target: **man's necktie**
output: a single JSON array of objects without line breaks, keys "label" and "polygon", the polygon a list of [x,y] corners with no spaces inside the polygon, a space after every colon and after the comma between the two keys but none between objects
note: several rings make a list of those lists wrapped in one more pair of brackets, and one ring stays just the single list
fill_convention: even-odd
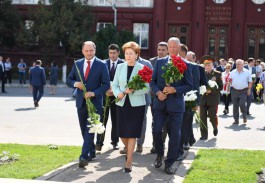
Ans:
[{"label": "man's necktie", "polygon": [[90,70],[90,61],[87,61],[87,66],[85,74],[85,80],[87,80]]},{"label": "man's necktie", "polygon": [[115,71],[115,63],[112,63],[111,71],[110,71],[112,79],[114,77]]}]

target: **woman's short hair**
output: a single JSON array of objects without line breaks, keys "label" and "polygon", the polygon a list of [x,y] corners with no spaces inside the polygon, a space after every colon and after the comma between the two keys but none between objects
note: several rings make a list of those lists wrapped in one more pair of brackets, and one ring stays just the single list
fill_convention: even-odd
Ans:
[{"label": "woman's short hair", "polygon": [[139,57],[140,53],[140,46],[135,42],[132,41],[125,43],[122,47],[123,52],[125,52],[126,49],[130,48],[134,50],[136,54],[138,54]]}]

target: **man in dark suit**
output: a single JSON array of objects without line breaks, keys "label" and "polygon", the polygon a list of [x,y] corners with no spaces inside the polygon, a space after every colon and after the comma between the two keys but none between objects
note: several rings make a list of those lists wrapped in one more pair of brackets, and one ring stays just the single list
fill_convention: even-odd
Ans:
[{"label": "man in dark suit", "polygon": [[[244,66],[244,68],[249,70],[251,74],[251,75],[255,75],[254,80],[253,78],[253,83],[255,83],[256,75],[255,61],[254,58],[248,58],[248,64]],[[252,85],[251,94],[249,95],[247,95],[247,107],[246,105],[247,111],[247,115],[250,115],[250,111],[249,113],[250,109],[251,103],[254,98],[253,93],[253,89],[255,85],[254,84]]]},{"label": "man in dark suit", "polygon": [[153,106],[154,112],[154,121],[153,134],[155,142],[155,147],[157,152],[157,156],[155,162],[155,168],[161,167],[164,154],[164,145],[162,137],[162,129],[165,121],[168,117],[168,121],[167,121],[169,129],[169,140],[167,157],[165,161],[165,172],[168,174],[173,174],[174,172],[172,166],[176,159],[179,145],[180,141],[181,131],[181,125],[183,117],[183,114],[185,110],[184,93],[192,89],[192,78],[191,74],[187,69],[184,73],[184,77],[180,80],[176,81],[169,85],[166,85],[165,80],[161,75],[166,72],[161,68],[166,65],[167,65],[172,55],[178,54],[180,47],[180,43],[179,39],[175,37],[171,37],[168,41],[169,56],[158,61],[155,66],[152,79],[151,86],[153,91],[155,95]]},{"label": "man in dark suit", "polygon": [[[80,126],[83,140],[82,152],[79,159],[79,167],[84,168],[92,158],[95,158],[94,133],[89,133],[88,113],[85,98],[90,98],[96,109],[98,114],[102,117],[103,107],[103,96],[110,87],[110,83],[109,74],[106,64],[95,56],[96,50],[96,45],[91,41],[85,41],[82,46],[82,52],[85,58],[80,59],[75,62],[69,75],[67,79],[67,84],[68,86],[77,88],[76,100],[76,104],[79,121]],[[86,88],[87,91],[84,95],[83,90],[83,84]],[[80,78],[78,74],[78,70],[80,71],[80,75],[84,83],[82,83]]]},{"label": "man in dark suit", "polygon": [[[168,49],[167,42],[159,42],[157,46],[157,56],[150,59],[150,61],[154,69],[154,65],[155,66],[157,61],[164,57],[166,57],[168,54]],[[152,129],[153,127],[154,119],[153,102],[155,95],[151,90],[151,105],[152,121]],[[164,124],[163,131],[163,141],[165,141],[167,134],[166,126]],[[154,136],[153,139],[153,146],[150,151],[152,153],[156,153],[154,141]]]},{"label": "man in dark suit", "polygon": [[225,67],[227,63],[225,59],[220,59],[219,62],[219,66],[215,67],[217,68],[215,69],[221,73],[225,71]]},{"label": "man in dark suit", "polygon": [[[103,123],[105,127],[106,127],[109,116],[109,110],[111,114],[112,129],[111,130],[111,143],[113,147],[113,150],[119,149],[117,145],[119,141],[119,138],[117,134],[117,127],[116,106],[115,102],[112,102],[115,100],[115,96],[114,96],[111,88],[109,88],[105,94],[103,98],[104,98],[104,107],[105,105],[106,109],[104,109],[105,114],[103,114]],[[105,60],[109,73],[110,78],[110,82],[112,82],[114,78],[115,72],[118,64],[125,62],[119,58],[120,50],[118,45],[116,44],[111,44],[108,48],[109,59]],[[97,134],[96,151],[101,151],[104,142],[105,136],[105,132],[102,134]],[[109,106],[106,106],[106,100],[106,99],[110,101]]]},{"label": "man in dark suit", "polygon": [[2,93],[7,93],[5,90],[6,76],[6,72],[5,63],[3,62],[3,58],[4,57],[0,56],[0,79],[2,83],[1,88],[2,86]]},{"label": "man in dark suit", "polygon": [[37,107],[39,106],[39,102],[43,95],[44,91],[44,86],[46,83],[46,77],[44,68],[41,67],[42,62],[40,61],[42,60],[36,60],[36,66],[30,69],[29,80],[30,84],[32,87],[32,91],[34,103],[34,106]]},{"label": "man in dark suit", "polygon": [[217,114],[218,106],[220,99],[220,90],[222,90],[223,86],[222,80],[221,77],[221,73],[213,69],[213,63],[214,59],[210,56],[206,55],[201,58],[201,62],[204,63],[206,75],[208,81],[210,80],[215,81],[218,86],[219,87],[215,89],[207,87],[207,90],[205,94],[201,96],[200,105],[200,115],[202,122],[201,126],[200,127],[201,132],[201,136],[200,140],[204,140],[208,139],[207,116],[208,117],[209,117],[212,124],[214,130],[212,131],[215,137],[218,133],[218,127],[217,129],[218,123],[218,119]]}]

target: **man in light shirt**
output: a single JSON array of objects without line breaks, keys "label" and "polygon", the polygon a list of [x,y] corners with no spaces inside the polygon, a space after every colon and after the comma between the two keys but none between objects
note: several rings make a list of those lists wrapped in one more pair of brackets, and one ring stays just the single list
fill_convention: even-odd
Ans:
[{"label": "man in light shirt", "polygon": [[243,115],[243,122],[246,123],[247,121],[247,109],[245,103],[246,105],[247,97],[251,94],[252,84],[252,80],[250,71],[243,67],[244,63],[244,61],[240,59],[236,60],[236,69],[231,72],[230,77],[232,81],[231,82],[231,97],[233,105],[233,115],[235,122],[232,124],[239,124],[239,106],[241,110],[241,111]]}]

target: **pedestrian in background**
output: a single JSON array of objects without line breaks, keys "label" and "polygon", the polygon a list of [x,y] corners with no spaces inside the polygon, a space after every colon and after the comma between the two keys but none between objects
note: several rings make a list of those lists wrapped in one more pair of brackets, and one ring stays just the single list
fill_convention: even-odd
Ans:
[{"label": "pedestrian in background", "polygon": [[50,83],[50,90],[51,88],[50,93],[51,95],[55,95],[56,93],[56,88],[58,77],[58,68],[56,63],[54,62],[52,62],[51,65],[49,75],[50,73],[50,80],[49,85]]},{"label": "pedestrian in background", "polygon": [[18,67],[19,77],[19,83],[21,84],[23,84],[21,83],[26,84],[26,70],[27,66],[22,57],[20,60],[20,62],[17,67]]},{"label": "pedestrian in background", "polygon": [[42,62],[40,61],[42,60],[36,60],[36,66],[30,69],[30,78],[29,76],[30,85],[32,86],[33,92],[32,91],[34,104],[35,107],[39,107],[39,102],[43,95],[44,91],[44,86],[46,83],[46,77],[44,68],[41,67]]},{"label": "pedestrian in background", "polygon": [[8,81],[9,84],[13,83],[12,82],[12,65],[10,59],[10,57],[7,57],[5,64],[6,72],[6,83]]}]

